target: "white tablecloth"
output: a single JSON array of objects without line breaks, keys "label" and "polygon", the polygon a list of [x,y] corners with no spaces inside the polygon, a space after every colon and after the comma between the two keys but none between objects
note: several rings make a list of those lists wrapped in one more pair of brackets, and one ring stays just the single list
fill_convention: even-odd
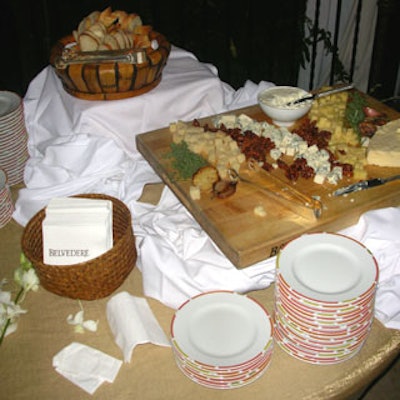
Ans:
[{"label": "white tablecloth", "polygon": [[[189,120],[255,104],[257,92],[274,84],[267,82],[254,83],[248,80],[241,89],[236,90],[220,80],[215,67],[198,61],[194,55],[181,49],[173,47],[160,84],[150,92],[134,98],[102,102],[77,99],[66,93],[51,67],[45,68],[31,83],[24,99],[25,118],[29,139],[30,158],[25,169],[25,188],[19,192],[14,219],[23,225],[53,197],[87,193],[103,193],[117,197],[127,204],[133,216],[133,227],[137,239],[138,259],[137,264],[142,273],[145,294],[175,308],[192,296],[208,290],[223,289],[243,292],[266,288],[274,279],[275,258],[269,259],[242,270],[237,270],[215,245],[169,189],[165,189],[159,204],[155,206],[137,201],[145,183],[160,182],[159,178],[148,164],[136,150],[135,135],[165,126],[178,119]],[[383,210],[386,219],[391,220],[391,236],[381,235],[374,254],[379,257],[383,278],[377,300],[377,316],[388,326],[400,328],[400,249],[400,216],[397,208]],[[367,219],[363,229],[355,229],[349,233],[364,242],[369,240],[371,231],[380,235],[380,218]],[[393,307],[390,298],[397,297],[397,307]]]}]

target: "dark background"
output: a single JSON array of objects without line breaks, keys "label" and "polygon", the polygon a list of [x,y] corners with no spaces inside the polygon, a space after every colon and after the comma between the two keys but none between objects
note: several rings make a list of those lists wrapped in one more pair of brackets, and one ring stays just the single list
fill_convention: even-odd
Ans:
[{"label": "dark background", "polygon": [[[47,65],[51,46],[60,38],[71,33],[85,16],[95,10],[102,10],[107,7],[138,13],[145,24],[151,25],[166,36],[172,44],[193,52],[202,62],[210,62],[218,68],[221,79],[237,88],[242,86],[247,78],[258,83],[261,79],[279,84],[295,85],[300,64],[304,58],[304,16],[307,0],[258,1],[254,0],[241,1],[207,0],[122,0],[118,1],[84,0],[55,1],[47,0],[1,0],[0,27],[2,38],[0,90],[12,90],[23,96],[31,80]],[[374,95],[381,99],[393,96],[399,62],[400,50],[398,28],[400,1],[396,0],[379,1],[379,20],[374,46],[374,62],[371,69],[370,88]]]}]

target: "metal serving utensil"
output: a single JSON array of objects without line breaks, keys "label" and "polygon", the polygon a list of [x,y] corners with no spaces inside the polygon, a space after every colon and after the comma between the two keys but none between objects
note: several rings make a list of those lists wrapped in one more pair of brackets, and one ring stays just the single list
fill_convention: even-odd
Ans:
[{"label": "metal serving utensil", "polygon": [[350,193],[367,189],[385,184],[385,183],[400,179],[400,175],[395,175],[390,177],[384,178],[377,178],[366,180],[361,181],[344,187],[338,189],[334,192],[333,193],[334,196],[339,196]]},{"label": "metal serving utensil", "polygon": [[[316,219],[321,218],[323,207],[321,201],[310,196],[306,195],[295,189],[268,172],[264,170],[254,161],[250,160],[249,163],[249,168],[259,172],[263,172],[275,183],[279,184],[279,189],[275,191],[242,176],[234,169],[229,169],[228,172],[229,177],[234,181],[241,181],[254,187],[264,192],[271,197],[272,197],[285,204],[289,209],[302,216],[309,217],[311,210]],[[290,199],[284,194],[285,192],[290,195]],[[308,212],[304,212],[306,208]]]},{"label": "metal serving utensil", "polygon": [[289,102],[287,105],[294,105],[307,101],[312,100],[323,97],[333,94],[353,89],[355,85],[351,84],[347,84],[349,85],[340,86],[327,90],[321,92],[317,92],[308,96]]},{"label": "metal serving utensil", "polygon": [[108,63],[113,62],[135,64],[141,64],[147,61],[147,57],[146,52],[142,49],[107,50],[103,50],[88,52],[83,52],[77,51],[72,47],[66,47],[61,54],[55,61],[55,66],[60,69],[64,69],[68,66],[74,64]]}]

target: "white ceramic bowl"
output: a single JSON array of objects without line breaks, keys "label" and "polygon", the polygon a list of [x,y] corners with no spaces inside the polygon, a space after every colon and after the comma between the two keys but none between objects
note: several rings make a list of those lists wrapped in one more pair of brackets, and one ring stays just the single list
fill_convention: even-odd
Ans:
[{"label": "white ceramic bowl", "polygon": [[270,117],[275,125],[288,127],[294,124],[299,119],[308,113],[312,105],[312,101],[310,100],[294,105],[286,105],[290,102],[304,97],[310,95],[310,93],[298,87],[286,86],[277,86],[265,89],[258,94],[258,102],[261,108],[268,117]]}]

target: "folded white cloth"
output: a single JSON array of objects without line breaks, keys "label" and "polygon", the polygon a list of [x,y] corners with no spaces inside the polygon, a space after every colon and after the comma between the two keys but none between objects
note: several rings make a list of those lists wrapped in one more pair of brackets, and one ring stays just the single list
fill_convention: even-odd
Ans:
[{"label": "folded white cloth", "polygon": [[135,234],[137,238],[138,257],[137,264],[142,273],[144,290],[146,295],[157,299],[173,308],[177,308],[190,297],[206,291],[215,290],[230,290],[241,292],[266,288],[274,281],[275,273],[275,258],[266,260],[246,269],[237,269],[223,254],[170,190],[165,189],[158,205],[142,214],[135,228]]},{"label": "folded white cloth", "polygon": [[61,375],[90,394],[94,393],[100,385],[106,382],[113,383],[123,362],[117,359],[89,346],[74,342],[64,348],[53,357],[53,366]]},{"label": "folded white cloth", "polygon": [[[236,269],[214,244],[202,229],[171,192],[166,189],[158,205],[141,216],[137,230],[139,254],[137,264],[142,272],[145,295],[155,298],[173,308],[177,308],[187,299],[204,291],[223,289],[244,292],[266,288],[274,281],[276,256],[241,270]],[[361,216],[358,223],[340,232],[361,242],[374,254],[379,266],[379,283],[376,295],[375,316],[388,328],[400,329],[400,208],[390,207],[370,211]]]},{"label": "folded white cloth", "polygon": [[375,316],[388,328],[400,329],[400,208],[390,207],[367,212],[361,216],[358,223],[353,226],[343,230],[341,232],[363,243],[372,253],[376,259],[379,267],[379,281],[376,295],[375,308]]},{"label": "folded white cloth", "polygon": [[130,362],[134,348],[139,344],[150,343],[162,346],[170,347],[170,343],[155,317],[145,298],[135,297],[126,292],[121,292],[114,296],[108,301],[106,312],[109,325],[113,333],[116,342],[123,352],[125,362]]},{"label": "folded white cloth", "polygon": [[14,219],[24,226],[34,214],[47,205],[51,198],[68,196],[85,193],[100,193],[118,196],[118,192],[121,181],[132,162],[127,157],[125,153],[112,139],[83,134],[76,134],[69,137],[56,137],[50,140],[43,149],[43,154],[36,156],[31,156],[26,165],[24,178],[26,187],[19,191],[16,210],[13,215]]}]

